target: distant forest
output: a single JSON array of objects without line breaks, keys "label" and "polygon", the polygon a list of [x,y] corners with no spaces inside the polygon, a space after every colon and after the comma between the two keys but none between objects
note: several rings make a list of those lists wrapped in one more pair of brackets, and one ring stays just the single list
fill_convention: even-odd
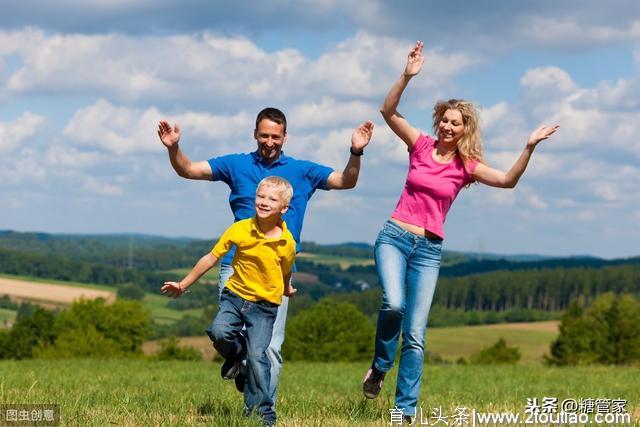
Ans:
[{"label": "distant forest", "polygon": [[[506,311],[517,309],[557,312],[565,309],[572,300],[578,299],[588,303],[604,292],[630,293],[640,297],[640,257],[626,259],[606,260],[591,257],[546,259],[541,257],[516,258],[535,260],[523,261],[492,256],[487,259],[478,259],[478,255],[445,252],[434,303],[436,307],[468,311]],[[213,241],[189,239],[174,239],[134,235],[80,236],[0,231],[0,273],[50,279],[116,286],[127,282],[150,292],[157,292],[160,284],[165,280],[180,279],[164,270],[191,267],[197,259],[211,248]],[[379,303],[378,279],[374,266],[353,266],[344,270],[337,266],[311,262],[300,259],[297,263],[299,271],[317,277],[317,283],[300,285],[301,295],[307,294],[314,300],[336,294],[351,295],[348,299],[361,299],[360,307]],[[357,258],[371,258],[372,247],[364,244],[324,245],[303,242],[303,252]]]}]

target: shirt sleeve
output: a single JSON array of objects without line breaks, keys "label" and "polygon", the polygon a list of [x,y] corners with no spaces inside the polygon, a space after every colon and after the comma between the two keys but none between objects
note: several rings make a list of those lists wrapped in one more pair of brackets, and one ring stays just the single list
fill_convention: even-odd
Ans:
[{"label": "shirt sleeve", "polygon": [[235,223],[226,230],[215,245],[211,251],[212,254],[219,259],[223,257],[236,243],[237,238],[236,227],[235,225],[239,223]]},{"label": "shirt sleeve", "polygon": [[475,182],[475,178],[474,180],[473,175],[478,164],[478,161],[473,159],[469,159],[464,165],[464,167],[467,173],[468,177],[467,182]]},{"label": "shirt sleeve", "polygon": [[327,181],[329,176],[334,170],[334,169],[326,166],[311,162],[307,162],[307,170],[305,176],[309,181],[313,189],[318,189],[329,190],[326,186]]},{"label": "shirt sleeve", "polygon": [[433,145],[434,139],[422,133],[420,134],[414,143],[409,151],[410,153],[410,157],[414,156],[424,151],[429,145]]},{"label": "shirt sleeve", "polygon": [[211,181],[222,181],[230,185],[233,167],[234,162],[236,155],[231,154],[212,158],[208,160],[208,162],[211,168],[213,177]]}]

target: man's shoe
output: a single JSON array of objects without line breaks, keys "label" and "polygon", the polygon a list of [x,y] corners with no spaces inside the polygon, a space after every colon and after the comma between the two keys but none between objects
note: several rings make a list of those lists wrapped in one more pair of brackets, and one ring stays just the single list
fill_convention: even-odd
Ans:
[{"label": "man's shoe", "polygon": [[412,425],[413,425],[415,421],[415,417],[408,415],[404,415],[403,418],[403,424]]},{"label": "man's shoe", "polygon": [[371,399],[375,399],[379,394],[381,390],[386,373],[379,371],[373,364],[366,375],[364,379],[363,386],[363,392],[366,398]]},{"label": "man's shoe", "polygon": [[241,361],[236,361],[231,359],[227,359],[222,365],[221,370],[221,375],[223,379],[228,380],[234,379],[239,375],[241,365]]}]

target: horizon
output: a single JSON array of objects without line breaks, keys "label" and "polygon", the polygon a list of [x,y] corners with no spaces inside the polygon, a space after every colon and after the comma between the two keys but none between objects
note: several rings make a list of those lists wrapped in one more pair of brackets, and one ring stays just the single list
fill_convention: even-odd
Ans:
[{"label": "horizon", "polygon": [[[43,234],[52,236],[89,237],[134,237],[151,238],[173,240],[180,240],[203,241],[216,239],[220,236],[215,236],[210,239],[194,236],[177,236],[153,234],[133,232],[77,233],[37,231],[32,230],[24,231],[9,229],[0,229],[0,234],[5,233],[34,234]],[[475,255],[497,257],[503,256],[508,257],[539,257],[549,259],[582,258],[591,258],[609,261],[623,259],[630,259],[640,257],[640,254],[628,256],[608,258],[600,257],[590,254],[572,254],[564,255],[550,254],[513,252],[515,253],[482,252],[462,250],[458,250],[454,248],[444,248],[444,252],[455,253],[460,253],[471,256]],[[313,240],[302,240],[302,243],[311,243],[322,246],[343,245],[365,245],[373,247],[373,242],[354,241],[332,242],[321,243]]]}]

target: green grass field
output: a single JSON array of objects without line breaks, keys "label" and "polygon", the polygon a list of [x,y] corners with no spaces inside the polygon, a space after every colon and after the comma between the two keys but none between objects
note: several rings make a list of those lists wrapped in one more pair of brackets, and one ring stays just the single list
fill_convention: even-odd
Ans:
[{"label": "green grass field", "polygon": [[[201,284],[205,282],[216,284],[218,283],[219,271],[219,263],[210,270],[200,279],[199,283]],[[186,276],[191,270],[191,268],[181,268],[179,269],[175,269],[167,270],[168,273],[175,274],[182,276]],[[195,262],[198,260],[194,260],[194,264]]]},{"label": "green grass field", "polygon": [[[78,360],[52,361],[0,361],[0,403],[47,403],[60,405],[62,425],[104,426],[109,425],[156,425],[177,426],[196,425],[219,426],[250,426],[259,425],[256,419],[245,419],[242,415],[242,400],[231,382],[224,382],[219,377],[219,363],[195,362],[150,362],[142,360]],[[555,397],[559,399],[602,398],[628,400],[627,408],[634,420],[640,420],[640,370],[631,368],[595,367],[569,368],[549,368],[538,366],[481,367],[480,366],[426,366],[419,405],[426,419],[434,408],[441,407],[443,415],[451,416],[455,407],[466,407],[468,411],[508,411],[523,414],[527,398]],[[389,426],[393,400],[395,369],[389,374],[380,397],[374,401],[365,400],[361,393],[361,381],[368,363],[291,363],[285,362],[277,405],[280,426]]]},{"label": "green grass field", "polygon": [[528,364],[542,363],[542,356],[548,353],[550,344],[558,336],[557,321],[547,322],[515,323],[505,323],[501,324],[457,327],[429,328],[427,334],[427,349],[438,354],[446,359],[454,361],[461,356],[467,359],[473,354],[495,343],[500,337],[504,338],[508,346],[514,346],[519,348],[522,357],[519,363]]}]

